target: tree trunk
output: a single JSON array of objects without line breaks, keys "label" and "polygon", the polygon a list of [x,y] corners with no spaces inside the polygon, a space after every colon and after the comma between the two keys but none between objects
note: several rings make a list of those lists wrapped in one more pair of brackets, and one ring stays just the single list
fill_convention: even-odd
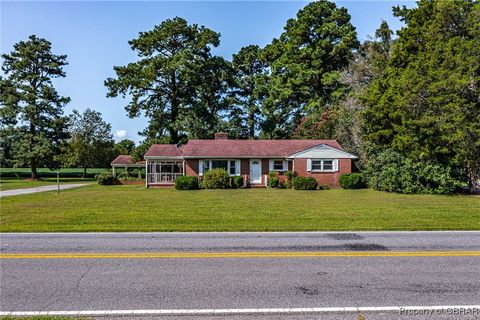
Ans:
[{"label": "tree trunk", "polygon": [[84,167],[83,170],[82,178],[83,180],[86,176],[87,172],[87,167]]},{"label": "tree trunk", "polygon": [[470,192],[474,194],[480,194],[480,165],[472,165],[468,167],[468,176],[469,180]]},{"label": "tree trunk", "polygon": [[35,160],[33,158],[31,161],[31,179],[34,180],[39,180],[39,177],[37,171],[37,165]]},{"label": "tree trunk", "polygon": [[253,112],[250,112],[249,116],[248,114],[248,124],[249,138],[254,138],[255,136],[255,116]]}]

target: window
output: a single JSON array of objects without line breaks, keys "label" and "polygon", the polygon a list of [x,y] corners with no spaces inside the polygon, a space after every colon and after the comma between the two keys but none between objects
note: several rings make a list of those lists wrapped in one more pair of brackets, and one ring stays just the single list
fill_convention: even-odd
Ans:
[{"label": "window", "polygon": [[282,171],[284,170],[283,165],[283,160],[274,160],[273,163],[273,170],[276,171]]},{"label": "window", "polygon": [[210,161],[206,160],[207,161],[203,161],[203,172],[205,172],[209,170],[210,170]]},{"label": "window", "polygon": [[228,171],[228,161],[226,160],[213,160],[211,161],[212,165],[211,168],[214,169],[218,168],[222,168],[227,171]]},{"label": "window", "polygon": [[312,165],[311,167],[312,171],[322,171],[322,160],[312,160]]},{"label": "window", "polygon": [[312,159],[311,162],[311,169],[312,171],[323,172],[333,172],[334,170],[334,160],[328,160]]},{"label": "window", "polygon": [[229,172],[230,175],[235,175],[236,173],[236,161],[234,160],[230,160],[229,163],[230,163]]},{"label": "window", "polygon": [[240,173],[239,169],[237,169],[237,161],[240,161],[238,160],[233,160],[229,159],[227,160],[203,160],[203,173],[204,173],[211,169],[221,168],[228,172],[230,176],[239,175]]},{"label": "window", "polygon": [[333,161],[331,160],[324,160],[323,162],[323,166],[322,170],[325,171],[333,171]]}]

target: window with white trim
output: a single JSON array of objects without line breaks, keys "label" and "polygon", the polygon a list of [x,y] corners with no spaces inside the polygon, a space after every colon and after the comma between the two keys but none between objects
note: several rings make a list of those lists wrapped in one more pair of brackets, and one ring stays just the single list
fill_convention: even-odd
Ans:
[{"label": "window with white trim", "polygon": [[273,160],[273,170],[276,171],[284,171],[283,162],[283,160]]},{"label": "window with white trim", "polygon": [[230,163],[229,170],[229,174],[231,175],[235,175],[236,173],[236,161],[234,160],[229,160],[229,165]]},{"label": "window with white trim", "polygon": [[333,160],[326,160],[316,159],[312,159],[311,164],[311,169],[312,171],[323,172],[332,172],[334,171],[334,167]]},{"label": "window with white trim", "polygon": [[203,164],[203,170],[200,175],[204,175],[203,174],[211,169],[221,168],[228,172],[230,176],[240,175],[240,163],[239,165],[240,160],[228,159],[214,159],[212,160],[205,160],[201,161]]}]

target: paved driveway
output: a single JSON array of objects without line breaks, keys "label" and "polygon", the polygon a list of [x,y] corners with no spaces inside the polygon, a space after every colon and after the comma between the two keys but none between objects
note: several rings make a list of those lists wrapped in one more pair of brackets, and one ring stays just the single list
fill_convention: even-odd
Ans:
[{"label": "paved driveway", "polygon": [[[42,186],[30,188],[20,189],[15,189],[3,191],[0,192],[0,198],[3,197],[21,195],[41,192],[52,191],[57,190],[57,185],[50,185],[46,186]],[[62,184],[60,185],[60,189],[62,190],[81,187],[89,184],[85,183],[82,183],[80,184]]]}]

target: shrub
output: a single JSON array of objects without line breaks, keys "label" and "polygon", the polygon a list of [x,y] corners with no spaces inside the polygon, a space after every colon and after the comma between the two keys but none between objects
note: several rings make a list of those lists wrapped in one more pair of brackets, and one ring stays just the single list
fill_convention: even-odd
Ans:
[{"label": "shrub", "polygon": [[204,175],[203,184],[205,189],[224,189],[229,187],[229,176],[226,170],[225,170],[221,168],[218,168],[207,171]]},{"label": "shrub", "polygon": [[360,173],[352,173],[348,174],[342,174],[340,177],[340,186],[344,189],[359,189],[366,188],[366,184],[363,175]]},{"label": "shrub", "polygon": [[315,190],[317,187],[318,183],[316,179],[312,177],[305,177],[299,176],[294,178],[293,182],[293,186],[295,190]]},{"label": "shrub", "polygon": [[95,176],[96,180],[97,180],[98,184],[103,185],[112,185],[117,184],[117,178],[113,176],[113,174],[109,172],[103,172],[105,173],[100,173]]},{"label": "shrub", "polygon": [[279,177],[275,176],[269,179],[269,187],[272,188],[279,188],[280,186],[280,181]]},{"label": "shrub", "polygon": [[175,189],[180,190],[195,190],[199,189],[198,178],[194,176],[181,176],[176,178],[175,183]]},{"label": "shrub", "polygon": [[128,177],[129,177],[128,173],[125,171],[118,173],[116,176],[117,179],[122,180],[127,178]]},{"label": "shrub", "polygon": [[234,176],[231,181],[231,187],[236,189],[237,188],[241,188],[243,185],[243,177],[241,176]]},{"label": "shrub", "polygon": [[327,185],[319,185],[318,188],[320,190],[330,190],[330,187]]},{"label": "shrub", "polygon": [[437,164],[434,164],[423,161],[414,161],[410,159],[405,159],[400,153],[389,150],[386,150],[370,159],[364,172],[369,185],[376,190],[412,194],[448,194],[453,192],[464,184],[455,177],[451,168]]},{"label": "shrub", "polygon": [[286,175],[286,187],[290,189],[291,188],[293,187],[293,182],[295,175],[295,173],[291,171],[287,171],[285,175]]}]

